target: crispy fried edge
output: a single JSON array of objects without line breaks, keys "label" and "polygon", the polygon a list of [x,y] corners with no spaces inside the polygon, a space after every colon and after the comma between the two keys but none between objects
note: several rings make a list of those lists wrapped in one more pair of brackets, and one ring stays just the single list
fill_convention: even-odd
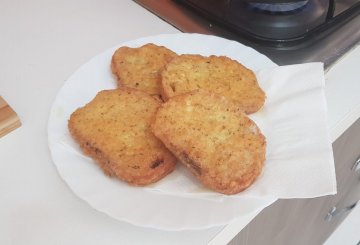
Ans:
[{"label": "crispy fried edge", "polygon": [[[172,153],[179,159],[182,164],[186,166],[195,177],[205,186],[215,191],[223,194],[230,195],[236,194],[246,189],[252,185],[261,173],[266,159],[266,139],[259,129],[259,136],[264,143],[263,145],[264,149],[263,154],[259,155],[260,166],[255,165],[248,173],[247,176],[251,176],[250,177],[241,182],[237,182],[236,188],[232,188],[228,186],[224,187],[220,184],[218,182],[208,181],[208,178],[203,178],[201,172],[201,164],[199,164],[191,158],[187,152],[183,149],[174,145],[171,140],[169,134],[164,133],[161,130],[161,126],[164,125],[160,123],[159,127],[161,134],[157,129],[158,122],[157,124],[158,117],[156,116],[151,124],[151,129],[155,136],[159,138]],[[220,95],[206,91],[195,90],[190,92],[180,94],[172,97],[166,102],[159,107],[157,114],[167,106],[167,103],[170,103],[175,100],[180,100],[184,97],[191,96],[196,93],[200,92],[208,94],[209,96],[221,99],[231,107],[234,108],[238,108],[238,106],[231,101]],[[247,115],[240,110],[237,110],[241,115],[245,117],[258,127],[254,121],[250,119]]]},{"label": "crispy fried edge", "polygon": [[[164,162],[158,170],[162,170],[155,173],[137,178],[133,176],[128,176],[121,171],[118,170],[117,164],[110,161],[107,156],[105,156],[101,150],[91,145],[91,143],[82,137],[80,133],[77,132],[76,128],[73,124],[72,117],[80,109],[84,107],[82,107],[76,110],[72,113],[68,122],[68,128],[70,133],[73,138],[80,146],[84,154],[89,156],[99,165],[106,175],[112,177],[114,176],[132,185],[137,186],[142,186],[150,184],[158,181],[173,171],[175,168],[177,160],[163,144],[163,162]],[[155,98],[143,92],[135,89],[129,88],[116,89],[118,90],[127,91],[133,91],[142,93],[146,96],[148,96],[157,102],[157,105],[161,103]],[[158,159],[155,159],[150,166],[157,163]],[[84,106],[89,105],[92,101],[92,100]]]}]

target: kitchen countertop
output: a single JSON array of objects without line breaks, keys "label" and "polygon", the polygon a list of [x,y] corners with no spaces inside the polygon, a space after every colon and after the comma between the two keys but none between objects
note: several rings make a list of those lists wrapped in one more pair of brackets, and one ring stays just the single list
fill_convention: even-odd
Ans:
[{"label": "kitchen countertop", "polygon": [[[222,244],[227,242],[258,214],[251,214],[226,226],[194,231],[184,231],[172,232],[138,227],[115,220],[93,209],[71,192],[57,172],[52,162],[47,142],[47,123],[52,102],[66,79],[80,66],[94,56],[109,48],[123,42],[141,37],[165,33],[178,33],[178,30],[131,1],[100,0],[74,1],[35,0],[31,1],[9,0],[0,0],[0,94],[18,114],[23,125],[0,140],[1,169],[0,174],[0,244],[100,244],[185,244]],[[326,94],[328,106],[329,125],[333,142],[360,116],[360,84],[357,80],[357,69],[360,62],[360,48],[356,47],[326,73]]]}]

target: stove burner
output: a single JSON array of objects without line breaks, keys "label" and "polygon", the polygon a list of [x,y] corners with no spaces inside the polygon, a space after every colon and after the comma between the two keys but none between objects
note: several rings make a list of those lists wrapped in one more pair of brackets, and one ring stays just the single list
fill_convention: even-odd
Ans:
[{"label": "stove burner", "polygon": [[[228,35],[236,35],[236,38],[252,46],[261,46],[279,50],[292,49],[300,49],[315,43],[338,29],[346,23],[360,14],[360,0],[171,0],[191,9],[201,16],[208,20],[204,24],[209,26],[212,32],[216,33],[220,29]],[[346,3],[346,8],[342,10],[342,6]],[[150,2],[159,2],[152,0],[146,0]],[[187,13],[191,16],[191,12]]]},{"label": "stove burner", "polygon": [[[241,1],[230,1],[225,11],[224,20],[228,22],[234,28],[244,33],[248,33],[251,38],[258,40],[268,41],[275,40],[284,40],[297,39],[325,22],[329,7],[329,0],[316,0],[295,2],[287,1],[287,3],[264,3],[259,0],[255,2],[257,3]],[[255,11],[251,4],[255,4],[256,7],[264,9]],[[276,43],[276,45],[281,45],[285,42],[281,41]]]},{"label": "stove burner", "polygon": [[304,0],[304,1],[295,2],[283,3],[267,3],[249,2],[248,4],[252,10],[264,12],[271,14],[284,13],[293,13],[301,10],[305,7],[308,2],[308,0]]}]

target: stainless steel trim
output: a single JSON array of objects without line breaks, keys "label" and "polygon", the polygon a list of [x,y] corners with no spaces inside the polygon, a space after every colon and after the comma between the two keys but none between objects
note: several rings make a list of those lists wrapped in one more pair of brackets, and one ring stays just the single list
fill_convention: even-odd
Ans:
[{"label": "stainless steel trim", "polygon": [[356,171],[360,171],[360,156],[355,162],[352,168],[352,170],[356,172]]},{"label": "stainless steel trim", "polygon": [[338,216],[346,213],[350,211],[354,208],[355,208],[358,202],[358,201],[351,205],[341,209],[337,209],[337,207],[332,207],[328,213],[327,214],[325,218],[325,219],[327,222],[331,222],[332,220]]}]

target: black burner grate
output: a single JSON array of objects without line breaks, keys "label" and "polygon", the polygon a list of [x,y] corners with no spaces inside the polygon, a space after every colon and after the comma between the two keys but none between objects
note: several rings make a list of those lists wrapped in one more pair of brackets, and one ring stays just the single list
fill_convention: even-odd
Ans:
[{"label": "black burner grate", "polygon": [[248,3],[249,9],[249,10],[253,11],[262,12],[268,14],[276,15],[277,14],[293,14],[303,10],[308,3],[308,0],[304,0],[306,1],[293,2],[289,3],[268,3],[250,2]]}]

